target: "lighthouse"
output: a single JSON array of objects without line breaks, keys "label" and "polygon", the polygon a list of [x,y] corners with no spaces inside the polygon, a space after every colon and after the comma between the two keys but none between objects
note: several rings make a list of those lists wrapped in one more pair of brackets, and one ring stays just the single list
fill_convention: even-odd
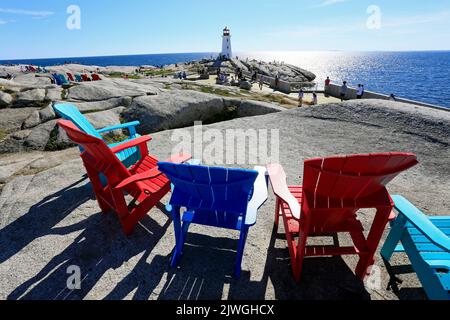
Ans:
[{"label": "lighthouse", "polygon": [[222,48],[221,57],[223,57],[226,59],[231,59],[232,57],[231,37],[230,31],[226,26],[225,29],[223,31],[223,37]]}]

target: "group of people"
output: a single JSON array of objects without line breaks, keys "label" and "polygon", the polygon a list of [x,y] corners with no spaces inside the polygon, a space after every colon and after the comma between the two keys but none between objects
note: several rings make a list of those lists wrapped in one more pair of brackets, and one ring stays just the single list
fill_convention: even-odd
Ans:
[{"label": "group of people", "polygon": [[187,79],[187,75],[186,71],[181,72],[180,70],[177,75],[178,79],[182,80],[186,80]]},{"label": "group of people", "polygon": [[[342,86],[340,88],[340,95],[341,101],[343,101],[347,99],[348,95],[348,91],[349,89],[346,81],[344,81]],[[357,99],[362,99],[365,93],[365,88],[363,84],[358,84],[356,95]]]},{"label": "group of people", "polygon": [[[340,88],[340,96],[342,102],[348,98],[348,94],[349,88],[347,84],[347,81],[343,81],[343,83],[341,87]],[[364,97],[365,93],[365,88],[364,84],[358,84],[357,88],[356,89],[356,97],[357,99],[361,99]],[[325,82],[325,89],[330,86],[331,82],[330,78],[328,76]],[[393,101],[397,101],[397,97],[393,94],[389,94],[389,100]]]},{"label": "group of people", "polygon": [[[303,105],[305,93],[302,87],[299,92],[298,98],[299,102],[299,107],[302,107]],[[312,95],[312,100],[311,105],[317,105],[318,103],[318,96],[316,92],[313,92]]]},{"label": "group of people", "polygon": [[239,80],[243,79],[243,73],[241,68],[236,68],[235,71],[235,78]]},{"label": "group of people", "polygon": [[224,72],[220,72],[218,75],[218,81],[223,84],[229,83],[228,75]]},{"label": "group of people", "polygon": [[242,81],[246,81],[246,80],[241,69],[240,68],[236,68],[234,74],[234,76],[231,76],[231,80],[230,82],[229,76],[230,75],[225,72],[221,72],[223,71],[219,67],[217,70],[217,83],[220,84],[229,84],[232,86],[239,86],[239,85]]}]

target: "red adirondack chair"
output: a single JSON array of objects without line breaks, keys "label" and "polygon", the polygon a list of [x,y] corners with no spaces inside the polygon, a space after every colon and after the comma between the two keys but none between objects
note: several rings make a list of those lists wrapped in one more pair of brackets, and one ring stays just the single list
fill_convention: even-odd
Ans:
[{"label": "red adirondack chair", "polygon": [[91,77],[92,77],[92,81],[100,81],[101,79],[99,75],[97,74],[92,74]]},{"label": "red adirondack chair", "polygon": [[[80,154],[95,192],[98,203],[103,213],[113,210],[118,214],[125,234],[131,234],[136,224],[171,190],[170,180],[158,170],[157,165],[158,160],[148,153],[147,142],[151,140],[150,136],[140,137],[110,149],[104,141],[81,131],[70,121],[60,120],[57,124],[65,130],[71,140],[83,147],[84,152]],[[139,147],[142,159],[128,170],[114,154],[133,147]],[[180,154],[171,158],[168,162],[181,163],[190,159],[190,155]],[[102,173],[107,179],[107,183],[104,187],[99,177]],[[127,206],[125,194],[131,195],[133,201]]]},{"label": "red adirondack chair", "polygon": [[[418,162],[415,155],[403,153],[384,153],[380,154],[355,155],[307,160],[304,166],[303,186],[288,186],[286,182],[286,175],[281,164],[272,164],[267,166],[272,186],[276,197],[275,225],[278,226],[280,215],[283,219],[292,265],[292,270],[296,281],[300,281],[304,257],[311,256],[322,256],[359,255],[360,259],[355,271],[357,276],[362,280],[366,277],[369,267],[374,264],[374,256],[386,226],[392,217],[393,202],[386,188],[387,184],[403,171],[415,166]],[[354,246],[341,247],[338,243],[330,246],[307,246],[308,237],[326,236],[335,235],[339,233],[346,233],[351,235]],[[376,214],[367,238],[363,235],[364,229],[361,223],[357,218],[357,211],[366,208],[376,208]]]},{"label": "red adirondack chair", "polygon": [[67,78],[68,76],[69,81],[74,82],[75,82],[75,80],[72,73],[67,73]]}]

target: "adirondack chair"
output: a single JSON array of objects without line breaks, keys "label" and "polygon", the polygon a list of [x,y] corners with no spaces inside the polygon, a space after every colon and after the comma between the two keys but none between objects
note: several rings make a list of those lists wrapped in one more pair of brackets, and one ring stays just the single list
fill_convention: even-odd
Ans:
[{"label": "adirondack chair", "polygon": [[[111,132],[116,130],[127,129],[129,130],[129,138],[122,142],[112,144],[108,145],[112,148],[116,147],[122,143],[127,142],[136,138],[140,137],[140,135],[136,133],[135,127],[141,124],[137,121],[105,128],[100,130],[96,130],[74,105],[65,103],[63,104],[55,104],[53,108],[57,114],[66,120],[69,120],[76,124],[77,127],[83,131],[97,138],[102,139],[101,133]],[[137,162],[141,156],[137,147],[132,147],[132,148],[123,150],[117,153],[117,157],[123,162],[126,167],[129,167]],[[80,146],[81,153],[83,150]]]},{"label": "adirondack chair", "polygon": [[[135,226],[170,190],[170,181],[157,167],[158,160],[148,153],[147,143],[151,140],[151,136],[143,136],[115,147],[111,149],[100,139],[82,132],[73,122],[65,120],[59,120],[58,125],[65,130],[70,139],[83,147],[85,151],[80,154],[95,192],[98,203],[104,214],[112,210],[116,212],[121,222],[124,233],[128,235],[132,233]],[[114,154],[123,150],[138,146],[141,154],[141,160],[128,170]],[[167,160],[174,163],[181,163],[190,159],[191,155],[179,154]],[[107,178],[107,185],[103,187],[100,177],[100,173]],[[134,199],[130,204],[126,203],[125,193],[129,195]]]},{"label": "adirondack chair", "polygon": [[[391,216],[393,204],[385,186],[399,174],[417,164],[416,156],[412,154],[396,153],[356,155],[307,160],[304,165],[303,186],[288,186],[286,182],[286,175],[281,165],[277,164],[268,165],[269,176],[276,198],[275,223],[277,227],[281,216],[283,220],[290,254],[293,274],[296,281],[300,281],[304,257],[311,256],[323,256],[358,255],[360,259],[355,271],[360,280],[364,279],[370,266],[374,265],[374,256],[386,226]],[[312,237],[336,235],[340,233],[348,233],[351,237],[355,246],[342,247],[337,243],[330,246],[307,246],[307,238]],[[364,229],[361,223],[357,218],[357,211],[366,208],[376,208],[376,214],[367,238],[363,234]]]},{"label": "adirondack chair", "polygon": [[390,261],[394,253],[406,253],[410,260],[413,268],[419,278],[428,297],[433,300],[450,300],[450,216],[444,217],[440,216],[432,217],[428,217],[407,200],[400,196],[393,196],[395,208],[399,213],[398,217],[392,223],[392,229],[382,249],[381,254],[386,261]]},{"label": "adirondack chair", "polygon": [[76,74],[75,77],[76,82],[83,82],[83,80],[81,76],[82,75]]},{"label": "adirondack chair", "polygon": [[92,81],[100,81],[101,79],[99,75],[97,74],[92,74]]},{"label": "adirondack chair", "polygon": [[56,76],[58,76],[62,84],[63,85],[67,85],[71,83],[69,81],[64,74],[59,74]]},{"label": "adirondack chair", "polygon": [[61,86],[63,85],[63,81],[61,79],[58,74],[52,74],[52,76],[54,80],[56,85]]},{"label": "adirondack chair", "polygon": [[83,81],[87,81],[90,82],[91,80],[91,78],[86,74],[82,74],[81,76]]},{"label": "adirondack chair", "polygon": [[74,82],[75,82],[75,80],[72,73],[67,73],[68,80]]},{"label": "adirondack chair", "polygon": [[[178,165],[162,162],[158,164],[159,170],[167,175],[175,187],[169,204],[173,207],[171,211],[174,223],[176,242],[176,247],[170,264],[174,268],[179,262],[183,252],[184,243],[191,224],[196,224],[240,231],[240,236],[234,273],[235,278],[239,278],[241,273],[241,265],[246,238],[250,227],[257,223],[257,211],[267,199],[267,185],[265,176],[266,170],[262,167],[257,167],[253,170],[217,168],[195,165],[184,164]],[[182,207],[186,209],[181,219],[180,211]]]}]

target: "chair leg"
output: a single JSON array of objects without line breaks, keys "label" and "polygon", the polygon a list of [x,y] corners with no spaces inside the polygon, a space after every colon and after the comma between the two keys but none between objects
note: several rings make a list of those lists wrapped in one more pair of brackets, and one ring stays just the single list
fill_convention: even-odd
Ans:
[{"label": "chair leg", "polygon": [[176,246],[175,251],[172,257],[171,262],[171,267],[174,268],[178,265],[181,258],[183,254],[183,251],[185,240],[187,236],[188,230],[190,226],[190,223],[186,222],[182,224],[182,226]]},{"label": "chair leg", "polygon": [[375,253],[381,240],[382,236],[387,224],[388,224],[390,215],[392,211],[392,207],[384,207],[382,208],[378,208],[373,224],[368,236],[367,241],[368,253],[360,256],[360,259],[357,265],[355,273],[359,278],[363,281],[368,274],[367,272],[370,266],[374,264],[374,259]]},{"label": "chair leg", "polygon": [[278,230],[280,216],[280,212],[281,206],[280,200],[277,196],[275,208],[275,216],[274,220],[275,225],[277,228]]},{"label": "chair leg", "polygon": [[183,243],[181,242],[183,237],[181,232],[183,232],[181,222],[180,207],[173,207],[171,212],[174,226],[174,228],[176,244],[171,260],[171,268],[175,268],[177,265],[182,251]]},{"label": "chair leg", "polygon": [[[125,229],[130,230],[130,234],[134,230],[135,226],[141,221],[144,216],[148,214],[151,209],[158,203],[163,196],[167,193],[165,189],[162,189],[148,197],[130,212],[122,220],[123,225],[127,227]],[[125,209],[128,211],[128,208]]]},{"label": "chair leg", "polygon": [[133,232],[135,224],[131,223],[130,222],[129,218],[131,214],[129,210],[123,193],[121,190],[117,190],[111,189],[110,191],[114,202],[115,204],[115,209],[118,216],[122,225],[123,232],[128,236]]},{"label": "chair leg", "polygon": [[103,214],[106,214],[111,210],[108,204],[102,199],[98,197],[96,198],[100,208]]},{"label": "chair leg", "polygon": [[[299,244],[296,243],[294,234],[289,230],[288,220],[283,216],[283,220],[288,248],[291,260],[291,267],[294,277],[298,283],[299,279],[300,281],[301,265],[303,261],[303,257],[299,258],[298,256],[299,252],[304,252],[306,244],[306,237],[303,241],[299,237]],[[306,233],[301,232],[299,236]]]},{"label": "chair leg", "polygon": [[235,263],[234,278],[239,279],[241,275],[241,268],[244,250],[248,234],[249,228],[249,227],[244,225],[242,228],[240,235],[239,243],[237,252],[236,265]]},{"label": "chair leg", "polygon": [[356,268],[355,271],[356,276],[362,281],[364,281],[364,280],[367,275],[367,271],[371,263],[369,263],[369,254],[361,254]]},{"label": "chair leg", "polygon": [[392,222],[392,228],[387,238],[381,251],[382,257],[388,262],[390,261],[397,245],[400,241],[403,235],[407,221],[403,215],[399,215],[396,220]]},{"label": "chair leg", "polygon": [[181,245],[179,249],[179,255],[182,256],[183,254],[183,250],[184,246],[187,236],[189,228],[191,224],[190,222],[184,222],[182,226],[181,234],[180,237],[180,241]]},{"label": "chair leg", "polygon": [[293,261],[295,261],[292,266],[294,275],[296,282],[300,282],[305,255],[305,251],[307,240],[307,232],[303,231],[300,230],[299,238],[298,243],[297,249]]}]

